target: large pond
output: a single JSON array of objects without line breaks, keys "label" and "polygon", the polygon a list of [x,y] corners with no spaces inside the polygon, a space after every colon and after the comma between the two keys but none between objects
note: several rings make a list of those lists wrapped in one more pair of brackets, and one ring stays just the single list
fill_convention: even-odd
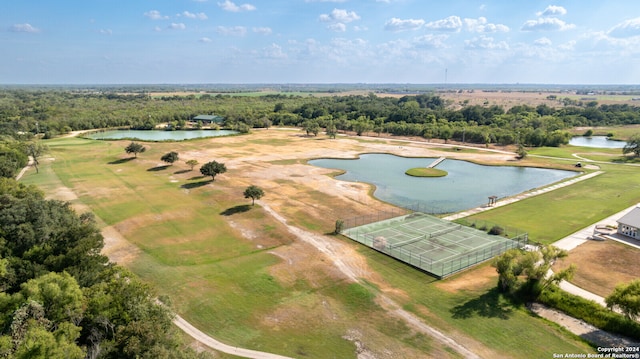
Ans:
[{"label": "large pond", "polygon": [[386,154],[365,154],[354,160],[328,159],[310,160],[310,164],[320,167],[345,170],[347,172],[335,178],[340,180],[371,183],[376,186],[374,195],[381,200],[400,206],[420,205],[427,211],[438,213],[456,212],[484,205],[488,202],[488,196],[506,197],[514,195],[577,175],[577,172],[560,170],[506,166],[484,166],[464,161],[447,159],[435,167],[447,171],[448,175],[444,177],[414,177],[406,175],[405,171],[411,168],[428,166],[436,158],[407,158]]},{"label": "large pond", "polygon": [[578,146],[600,148],[623,148],[627,143],[624,141],[609,140],[606,136],[594,136],[590,137],[580,136],[575,136],[570,139],[569,145]]},{"label": "large pond", "polygon": [[191,139],[210,137],[216,137],[233,135],[238,133],[237,131],[227,130],[187,130],[175,131],[153,130],[110,130],[106,131],[98,132],[88,134],[84,137],[95,139],[105,140],[130,139],[137,139],[143,141],[179,141]]}]

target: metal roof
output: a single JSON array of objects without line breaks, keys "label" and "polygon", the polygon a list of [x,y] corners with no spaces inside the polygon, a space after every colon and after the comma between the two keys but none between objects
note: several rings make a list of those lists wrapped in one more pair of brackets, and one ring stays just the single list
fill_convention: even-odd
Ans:
[{"label": "metal roof", "polygon": [[636,207],[617,221],[618,223],[628,225],[636,228],[640,228],[640,207]]},{"label": "metal roof", "polygon": [[213,115],[199,115],[195,117],[194,116],[193,120],[197,120],[214,121],[221,121],[223,118],[221,116]]}]

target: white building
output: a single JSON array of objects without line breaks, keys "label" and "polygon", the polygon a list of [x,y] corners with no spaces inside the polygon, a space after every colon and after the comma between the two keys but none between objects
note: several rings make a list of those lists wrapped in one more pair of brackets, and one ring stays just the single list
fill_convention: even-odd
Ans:
[{"label": "white building", "polygon": [[617,221],[618,225],[617,233],[639,240],[640,240],[640,207],[636,207]]}]

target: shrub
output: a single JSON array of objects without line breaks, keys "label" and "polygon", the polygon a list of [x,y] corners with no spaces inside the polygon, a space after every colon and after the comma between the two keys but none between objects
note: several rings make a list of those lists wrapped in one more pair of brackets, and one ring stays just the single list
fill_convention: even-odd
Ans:
[{"label": "shrub", "polygon": [[580,319],[603,330],[610,332],[620,334],[635,339],[640,339],[640,323],[627,319],[622,315],[607,309],[595,302],[563,291],[555,287],[551,287],[543,292],[538,299],[542,303],[559,310],[575,318]]},{"label": "shrub", "polygon": [[493,235],[501,235],[504,233],[504,229],[502,227],[495,225],[488,231],[488,234]]}]

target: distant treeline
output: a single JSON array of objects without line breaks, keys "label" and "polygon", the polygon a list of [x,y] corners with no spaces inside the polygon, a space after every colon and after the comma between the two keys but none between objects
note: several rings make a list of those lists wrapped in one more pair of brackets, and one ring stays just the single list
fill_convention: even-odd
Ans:
[{"label": "distant treeline", "polygon": [[374,94],[345,96],[305,96],[278,94],[259,96],[238,96],[205,94],[181,96],[175,95],[152,97],[145,94],[131,94],[13,89],[0,91],[0,134],[14,137],[21,133],[44,133],[47,137],[75,130],[121,127],[140,129],[150,129],[161,123],[168,123],[173,130],[184,127],[187,121],[200,114],[216,114],[225,118],[224,127],[245,131],[251,128],[268,127],[273,125],[296,126],[308,129],[334,127],[339,131],[351,131],[361,134],[387,134],[462,141],[471,143],[504,145],[519,144],[526,146],[557,146],[567,142],[569,138],[568,128],[578,126],[602,126],[640,124],[640,107],[625,104],[613,105],[600,105],[595,101],[582,102],[568,99],[559,99],[557,108],[546,105],[537,106],[517,105],[506,110],[500,106],[469,105],[455,109],[445,99],[433,94],[410,95],[399,97],[379,97]]}]

